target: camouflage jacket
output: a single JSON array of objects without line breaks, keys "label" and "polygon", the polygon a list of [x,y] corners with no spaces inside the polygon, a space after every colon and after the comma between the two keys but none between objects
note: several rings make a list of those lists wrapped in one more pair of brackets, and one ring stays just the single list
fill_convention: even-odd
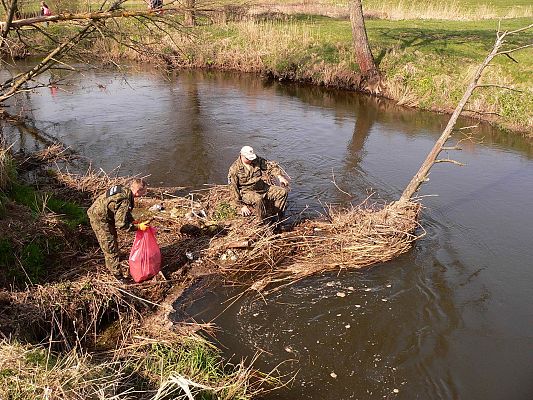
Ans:
[{"label": "camouflage jacket", "polygon": [[134,197],[130,189],[122,186],[113,186],[97,198],[88,211],[89,216],[93,219],[108,223],[114,223],[116,228],[126,230],[128,231],[135,230],[133,223],[134,220],[131,212],[134,207]]},{"label": "camouflage jacket", "polygon": [[277,163],[258,157],[251,163],[251,168],[247,168],[243,163],[240,156],[231,166],[228,173],[228,183],[232,200],[236,204],[242,204],[242,193],[246,191],[252,191],[260,193],[264,193],[268,190],[270,177],[282,175],[282,172]]}]

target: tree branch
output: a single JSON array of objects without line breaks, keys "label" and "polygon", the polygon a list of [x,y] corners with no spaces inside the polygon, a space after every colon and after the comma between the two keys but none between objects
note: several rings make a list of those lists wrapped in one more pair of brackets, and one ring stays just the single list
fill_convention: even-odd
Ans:
[{"label": "tree branch", "polygon": [[465,166],[465,164],[457,161],[456,160],[448,159],[439,159],[434,161],[436,162],[434,163],[451,163],[460,166]]},{"label": "tree branch", "polygon": [[533,27],[533,24],[528,26],[511,32],[506,32],[500,33],[499,27],[496,36],[496,40],[492,49],[490,52],[479,66],[461,99],[454,111],[446,127],[426,158],[415,176],[411,180],[400,197],[400,201],[408,201],[419,188],[421,184],[425,181],[431,168],[436,162],[439,155],[445,143],[449,138],[460,114],[464,109],[473,92],[476,88],[484,70],[497,55],[505,53],[500,51],[505,39],[509,35],[517,33]]}]

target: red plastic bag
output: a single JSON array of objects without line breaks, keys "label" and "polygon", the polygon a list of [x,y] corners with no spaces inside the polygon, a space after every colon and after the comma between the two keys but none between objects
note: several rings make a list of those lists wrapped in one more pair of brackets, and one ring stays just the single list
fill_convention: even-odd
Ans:
[{"label": "red plastic bag", "polygon": [[148,227],[145,231],[137,230],[133,245],[130,253],[129,260],[130,273],[135,282],[139,283],[148,279],[158,274],[160,270],[161,262],[161,256],[160,249],[157,243],[155,235],[156,231],[154,227]]}]

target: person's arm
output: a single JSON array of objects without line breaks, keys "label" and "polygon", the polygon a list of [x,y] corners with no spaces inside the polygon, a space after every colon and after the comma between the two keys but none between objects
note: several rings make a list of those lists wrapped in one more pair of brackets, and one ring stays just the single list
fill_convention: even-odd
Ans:
[{"label": "person's arm", "polygon": [[115,224],[116,228],[121,230],[132,231],[136,229],[133,223],[134,219],[131,213],[131,203],[129,199],[124,199],[116,203],[115,211],[114,216],[115,214]]},{"label": "person's arm", "polygon": [[[265,166],[264,170],[266,171],[268,175],[277,177],[277,178],[282,186],[288,186],[289,182],[288,177],[287,178],[278,163],[273,161],[267,161],[263,159],[261,160],[265,162]],[[261,166],[262,171],[263,170],[263,166]]]}]

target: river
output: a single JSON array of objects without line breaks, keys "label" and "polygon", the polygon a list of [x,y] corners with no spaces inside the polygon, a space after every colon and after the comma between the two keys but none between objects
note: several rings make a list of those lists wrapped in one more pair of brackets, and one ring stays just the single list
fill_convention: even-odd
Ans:
[{"label": "river", "polygon": [[[221,288],[204,293],[185,310],[195,320],[213,321],[220,329],[215,338],[227,356],[252,358],[254,354],[261,353],[254,365],[266,372],[276,367],[293,380],[286,387],[266,395],[264,399],[442,399],[525,400],[533,398],[533,156],[533,142],[483,125],[471,131],[473,137],[460,143],[463,150],[443,154],[465,164],[461,167],[447,163],[437,164],[420,193],[424,208],[420,222],[427,233],[408,253],[393,261],[364,270],[327,274],[309,278],[266,297],[244,296],[234,303],[227,300],[236,293],[236,288]],[[82,77],[64,75],[64,87],[40,90],[19,101],[38,127],[92,161],[94,167],[117,173],[149,175],[151,185],[190,186],[226,182],[227,169],[243,145],[252,145],[261,156],[279,161],[292,178],[289,214],[318,214],[326,203],[359,203],[373,192],[372,201],[383,202],[397,199],[443,129],[449,117],[397,107],[387,101],[319,88],[263,81],[256,76],[202,72],[185,72],[169,77],[146,70],[119,73],[87,70]],[[17,146],[36,147],[38,141],[4,126],[4,134]],[[473,121],[461,120],[459,126],[474,125]],[[457,138],[466,138],[466,130],[457,133]]]}]

